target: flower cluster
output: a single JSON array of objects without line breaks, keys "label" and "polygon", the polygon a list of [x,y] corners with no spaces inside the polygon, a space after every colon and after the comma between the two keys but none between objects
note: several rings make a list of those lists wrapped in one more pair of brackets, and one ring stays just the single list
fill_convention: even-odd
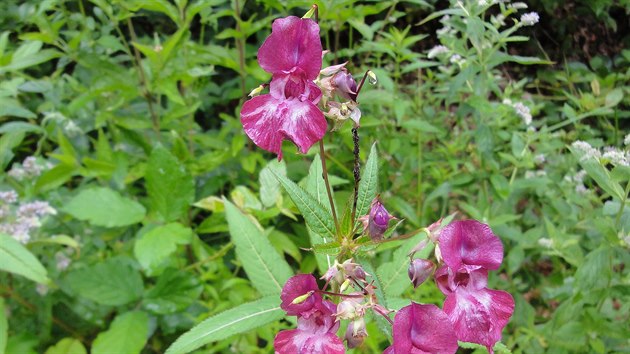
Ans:
[{"label": "flower cluster", "polygon": [[47,202],[41,201],[36,201],[25,203],[18,203],[18,195],[14,190],[0,192],[0,232],[8,234],[20,242],[25,244],[31,240],[31,232],[35,229],[41,227],[41,219],[48,215],[52,215],[56,214],[56,210],[50,206]]},{"label": "flower cluster", "polygon": [[[624,150],[610,146],[603,149],[603,153],[586,142],[578,140],[572,143],[572,147],[580,156],[580,161],[585,161],[591,159],[595,159],[605,163],[610,163],[616,166],[630,166],[630,150],[626,149]],[[627,136],[624,140],[627,140]]]},{"label": "flower cluster", "polygon": [[42,172],[51,167],[47,164],[40,164],[37,159],[33,156],[29,156],[20,164],[17,163],[13,164],[12,168],[8,173],[9,176],[19,181],[26,179],[32,179],[40,176]]}]

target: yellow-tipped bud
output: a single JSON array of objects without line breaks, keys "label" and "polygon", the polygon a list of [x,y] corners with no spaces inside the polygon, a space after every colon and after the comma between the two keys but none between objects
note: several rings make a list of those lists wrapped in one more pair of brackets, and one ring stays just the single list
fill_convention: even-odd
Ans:
[{"label": "yellow-tipped bud", "polygon": [[309,292],[303,295],[296,297],[292,302],[292,304],[300,304],[307,300],[313,293],[313,291],[309,291]]}]

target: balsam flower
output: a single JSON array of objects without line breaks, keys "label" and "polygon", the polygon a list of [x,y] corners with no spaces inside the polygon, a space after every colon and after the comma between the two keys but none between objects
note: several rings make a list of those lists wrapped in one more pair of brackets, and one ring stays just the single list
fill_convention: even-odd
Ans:
[{"label": "balsam flower", "polygon": [[391,215],[383,205],[378,196],[371,203],[369,214],[362,216],[358,220],[362,222],[364,227],[365,232],[369,235],[372,240],[380,240],[389,227],[389,222],[393,219],[398,219]]},{"label": "balsam flower", "polygon": [[283,288],[281,294],[281,308],[286,311],[288,315],[294,316],[302,316],[306,317],[310,316],[310,313],[317,310],[316,307],[322,303],[322,296],[317,292],[319,289],[314,276],[310,274],[299,274],[288,279]]},{"label": "balsam flower", "polygon": [[454,332],[453,327],[446,314],[436,306],[431,304],[422,305],[412,302],[411,304],[403,308],[397,313],[395,317],[392,331],[393,335],[393,345],[387,348],[383,354],[414,354],[437,353],[444,354],[455,353],[458,348],[457,339]]},{"label": "balsam flower", "polygon": [[341,322],[336,321],[333,314],[336,309],[335,304],[330,301],[324,301],[316,306],[316,310],[308,317],[298,317],[298,322],[297,329],[288,330],[284,330],[278,333],[274,340],[275,354],[341,354],[345,353],[345,348],[342,341],[336,334]]},{"label": "balsam flower", "polygon": [[440,231],[439,248],[445,265],[438,269],[435,276],[438,287],[447,297],[444,303],[443,309],[452,323],[458,340],[485,345],[491,354],[495,343],[500,340],[502,330],[508,322],[514,310],[514,301],[512,296],[505,291],[493,290],[487,288],[488,271],[499,269],[503,259],[503,247],[500,240],[487,225],[474,220],[467,220],[453,222]]},{"label": "balsam flower", "polygon": [[326,131],[327,123],[323,114],[316,105],[321,97],[321,91],[313,81],[319,74],[322,62],[322,49],[318,24],[312,20],[292,16],[275,20],[272,25],[272,33],[265,41],[258,51],[258,60],[261,67],[273,75],[270,85],[270,93],[254,97],[243,104],[241,112],[241,121],[246,133],[256,145],[278,155],[278,159],[282,159],[282,140],[287,139],[293,142],[302,153],[306,153],[313,144],[322,139]]}]

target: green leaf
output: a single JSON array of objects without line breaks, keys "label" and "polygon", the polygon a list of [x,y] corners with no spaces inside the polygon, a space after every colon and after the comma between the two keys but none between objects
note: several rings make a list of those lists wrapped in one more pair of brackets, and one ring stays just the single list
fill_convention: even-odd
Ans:
[{"label": "green leaf", "polygon": [[309,193],[287,178],[287,177],[274,173],[274,174],[302,214],[308,226],[316,233],[324,237],[329,237],[334,240],[336,234],[333,220],[330,212]]},{"label": "green leaf", "polygon": [[47,271],[35,256],[21,244],[9,235],[0,233],[0,270],[6,271],[23,276],[38,283],[42,283],[42,284],[50,282],[47,276]]},{"label": "green leaf", "polygon": [[[361,258],[357,257],[357,261],[364,269],[369,275],[370,273],[375,287],[375,293],[377,300],[379,304],[386,308],[390,308],[388,305],[388,299],[383,291],[381,278],[378,275],[372,264],[369,260],[365,258]],[[392,334],[391,331],[392,325],[384,318],[381,315],[375,314],[376,321],[378,326],[381,331],[391,338]]]},{"label": "green leaf", "polygon": [[[325,184],[324,180],[322,176],[323,170],[320,155],[316,154],[310,166],[305,185],[305,189],[326,209],[330,210],[330,204],[328,200]],[[315,256],[319,269],[322,273],[326,272],[333,263],[333,259],[330,255],[318,253],[316,253]],[[307,225],[307,229],[312,246],[324,244],[333,240],[329,237],[325,237],[315,232],[309,227]]]},{"label": "green leaf", "polygon": [[46,350],[45,354],[87,354],[87,350],[79,340],[72,338],[63,338],[58,342],[54,345],[50,347]]},{"label": "green leaf", "polygon": [[[402,243],[399,248],[394,251],[391,261],[380,265],[377,269],[377,274],[382,280],[382,289],[387,297],[396,297],[401,295],[407,287],[411,285],[407,272],[409,264],[409,257],[407,256],[413,247],[414,247],[426,237],[425,232],[421,232]],[[416,258],[427,258],[429,254],[433,249],[432,243],[429,243],[424,250],[416,254]]]},{"label": "green leaf", "polygon": [[189,244],[192,236],[192,230],[178,223],[171,223],[166,225],[156,227],[144,234],[135,242],[134,249],[134,254],[142,268],[150,272],[155,270],[172,254],[176,251],[178,245],[182,245]]},{"label": "green leaf", "polygon": [[244,269],[252,283],[262,294],[279,294],[285,282],[292,274],[292,270],[284,259],[273,247],[269,241],[258,227],[232,203],[226,200],[224,200],[226,216],[232,241],[236,248],[236,252],[237,256],[242,263]]},{"label": "green leaf", "polygon": [[[486,347],[480,344],[467,342],[458,341],[458,345],[462,348],[467,349],[475,349],[474,353],[482,352],[483,354],[488,352]],[[495,353],[500,354],[510,354],[512,353],[510,349],[506,347],[503,343],[499,342],[494,345],[493,349]]]},{"label": "green leaf", "polygon": [[194,182],[192,177],[180,161],[162,146],[158,146],[152,151],[145,176],[147,192],[151,200],[151,209],[159,215],[166,222],[173,221],[185,216],[189,207],[192,203],[194,199]]},{"label": "green leaf", "polygon": [[122,196],[117,192],[112,189],[101,187],[87,189],[82,191],[67,203],[63,209],[63,211],[71,215],[77,219],[87,221],[96,226],[111,227],[120,227],[134,224],[142,221],[145,215],[145,208],[137,202]]},{"label": "green leaf", "polygon": [[286,166],[284,161],[279,162],[275,159],[272,159],[261,171],[259,175],[260,191],[260,200],[265,207],[270,207],[275,205],[277,200],[281,197],[280,185],[271,170],[273,170],[277,173],[286,176]]},{"label": "green leaf", "polygon": [[147,292],[143,304],[144,308],[156,314],[168,314],[183,310],[193,303],[199,296],[203,290],[202,286],[195,276],[189,273],[171,268],[168,268],[158,279],[156,285]]},{"label": "green leaf", "polygon": [[39,193],[54,189],[64,184],[72,178],[77,169],[76,166],[67,165],[62,163],[56,166],[51,169],[44,172],[37,180],[35,184],[35,188]]},{"label": "green leaf", "polygon": [[362,173],[359,185],[356,215],[359,216],[366,215],[369,211],[370,204],[376,196],[377,192],[378,176],[378,154],[376,144],[373,144],[365,166]]},{"label": "green leaf", "polygon": [[114,353],[139,354],[143,349],[148,338],[149,330],[149,319],[146,313],[139,311],[132,311],[117,316],[112,323],[107,331],[99,333],[93,343],[92,347],[91,354],[110,354]]},{"label": "green leaf", "polygon": [[231,336],[249,331],[280,319],[285,316],[279,305],[280,300],[277,294],[260,299],[256,301],[244,304],[214,316],[210,317],[181,336],[167,349],[166,354],[181,354],[190,352],[207,344],[214,341],[225,339]]},{"label": "green leaf", "polygon": [[588,158],[584,159],[583,156],[574,149],[570,148],[573,153],[579,160],[580,164],[591,178],[608,194],[620,201],[624,200],[624,192],[622,187],[612,179],[608,170],[602,166],[598,160],[593,158]]},{"label": "green leaf", "polygon": [[103,305],[117,306],[122,305],[138,300],[141,296],[143,292],[143,283],[139,272],[130,265],[129,262],[121,257],[114,257],[94,265],[72,271],[65,277],[63,281],[69,288],[75,294],[86,298]]},{"label": "green leaf", "polygon": [[575,291],[591,291],[595,289],[607,288],[611,285],[609,283],[612,276],[612,259],[614,259],[614,254],[611,248],[606,245],[602,245],[597,249],[588,254],[585,258],[583,263],[580,264],[575,274],[576,284],[577,285]]},{"label": "green leaf", "polygon": [[8,325],[7,312],[5,306],[5,301],[3,297],[0,297],[0,354],[4,354],[7,346],[8,336]]}]

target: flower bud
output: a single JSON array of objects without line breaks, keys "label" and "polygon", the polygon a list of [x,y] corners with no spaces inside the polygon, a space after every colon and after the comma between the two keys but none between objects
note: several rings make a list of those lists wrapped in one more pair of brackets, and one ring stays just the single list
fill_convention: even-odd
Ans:
[{"label": "flower bud", "polygon": [[436,266],[432,261],[424,259],[414,259],[410,264],[408,270],[408,275],[415,288],[416,288],[423,283],[432,275],[435,270]]},{"label": "flower bud", "polygon": [[368,334],[367,333],[365,322],[363,317],[360,317],[349,323],[346,331],[345,338],[347,342],[349,349],[357,347],[363,343]]},{"label": "flower bud", "polygon": [[347,299],[340,302],[337,306],[337,313],[334,313],[338,320],[343,319],[354,319],[359,316],[358,308],[360,305],[356,300],[352,299]]},{"label": "flower bud", "polygon": [[342,293],[346,291],[344,290],[347,290],[350,284],[350,279],[347,279],[341,284],[339,292]]},{"label": "flower bud", "polygon": [[259,86],[251,91],[248,95],[248,96],[252,98],[257,96],[264,90],[265,86],[263,85],[259,85]]},{"label": "flower bud", "polygon": [[377,84],[378,81],[377,78],[376,74],[372,71],[370,70],[369,69],[367,73],[368,77],[368,82],[373,85]]},{"label": "flower bud", "polygon": [[344,68],[334,75],[333,80],[333,84],[335,88],[335,92],[340,96],[346,99],[350,99],[356,102],[357,94],[357,84],[352,75]]},{"label": "flower bud", "polygon": [[396,218],[390,215],[387,210],[380,201],[377,196],[371,203],[371,208],[369,214],[358,219],[363,222],[364,228],[372,240],[380,240],[388,228],[389,221]]}]

